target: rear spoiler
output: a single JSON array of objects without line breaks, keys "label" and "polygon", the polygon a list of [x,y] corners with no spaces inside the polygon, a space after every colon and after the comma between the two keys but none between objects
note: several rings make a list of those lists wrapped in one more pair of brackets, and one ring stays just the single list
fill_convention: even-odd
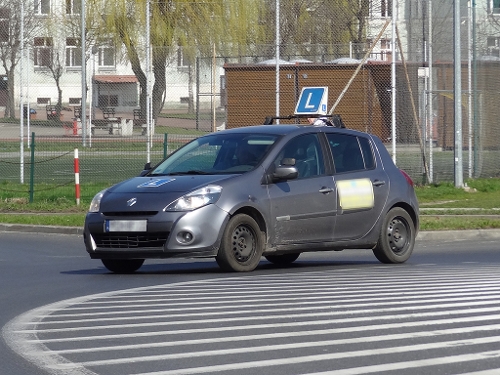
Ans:
[{"label": "rear spoiler", "polygon": [[280,119],[284,119],[288,120],[293,119],[298,119],[317,118],[322,120],[325,126],[331,126],[341,128],[346,128],[346,127],[342,120],[340,115],[336,114],[330,115],[320,115],[312,114],[310,115],[300,115],[278,116],[272,116],[266,117],[263,124],[266,125],[270,125],[274,124],[274,120]]}]

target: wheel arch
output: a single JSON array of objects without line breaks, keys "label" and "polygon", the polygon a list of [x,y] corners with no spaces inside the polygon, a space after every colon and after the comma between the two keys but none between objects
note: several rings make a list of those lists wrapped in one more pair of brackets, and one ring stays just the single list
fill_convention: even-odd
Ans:
[{"label": "wheel arch", "polygon": [[419,227],[419,218],[417,213],[415,209],[410,204],[403,202],[398,202],[390,207],[390,208],[387,212],[396,207],[402,208],[403,209],[408,213],[414,224],[416,233],[418,233]]},{"label": "wheel arch", "polygon": [[265,220],[264,221],[264,217],[260,211],[254,207],[248,206],[244,206],[239,208],[232,213],[231,216],[232,217],[238,214],[245,214],[253,218],[257,223],[260,229],[264,234],[266,239],[267,235],[267,224]]}]

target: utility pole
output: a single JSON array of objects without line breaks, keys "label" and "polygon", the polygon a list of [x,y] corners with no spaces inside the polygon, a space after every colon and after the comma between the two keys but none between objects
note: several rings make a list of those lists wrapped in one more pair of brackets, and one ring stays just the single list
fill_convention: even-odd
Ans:
[{"label": "utility pole", "polygon": [[461,23],[460,0],[454,0],[454,131],[454,161],[455,187],[463,187],[462,140],[462,104],[461,65],[461,42],[460,29]]}]

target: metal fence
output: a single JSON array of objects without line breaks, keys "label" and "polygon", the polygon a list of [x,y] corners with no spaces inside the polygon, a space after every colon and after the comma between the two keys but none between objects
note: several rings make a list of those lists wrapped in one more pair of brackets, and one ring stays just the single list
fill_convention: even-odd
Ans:
[{"label": "metal fence", "polygon": [[[0,106],[0,180],[5,181],[25,181],[29,178],[31,134],[35,133],[36,182],[67,182],[72,176],[72,149],[80,148],[81,182],[115,182],[138,174],[146,161],[155,162],[193,137],[222,129],[262,123],[267,115],[292,115],[301,87],[326,86],[329,90],[329,106],[342,117],[347,127],[376,134],[384,141],[399,166],[407,171],[416,182],[453,181],[456,158],[456,136],[453,87],[457,76],[454,71],[452,2],[442,0],[428,1],[397,1],[399,18],[393,29],[389,18],[368,15],[364,43],[318,44],[290,44],[240,45],[237,52],[200,47],[190,60],[181,48],[165,51],[164,91],[155,92],[154,84],[162,80],[149,74],[146,83],[134,75],[126,59],[110,55],[106,44],[89,52],[86,70],[86,121],[82,121],[82,76],[75,49],[67,46],[63,73],[60,78],[61,103],[57,83],[39,63],[45,44],[32,45],[22,60],[22,70],[16,73],[15,119],[1,119],[5,107]],[[464,178],[500,177],[499,123],[500,71],[500,27],[485,3],[472,10],[463,1],[461,26],[462,140]],[[154,114],[151,119],[146,118],[148,107]],[[148,94],[152,102],[150,107],[145,106]]]}]

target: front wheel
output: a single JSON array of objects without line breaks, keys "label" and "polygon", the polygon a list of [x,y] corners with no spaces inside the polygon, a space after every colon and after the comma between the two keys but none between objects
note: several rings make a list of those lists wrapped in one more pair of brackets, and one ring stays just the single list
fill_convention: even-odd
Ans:
[{"label": "front wheel", "polygon": [[238,214],[230,220],[224,232],[220,248],[216,257],[216,260],[221,269],[225,271],[251,271],[255,269],[259,263],[263,252],[264,240],[263,234],[255,220],[251,217],[245,214]]},{"label": "front wheel", "polygon": [[110,271],[115,273],[124,274],[132,273],[138,270],[144,263],[144,259],[101,259],[103,265]]},{"label": "front wheel", "polygon": [[412,253],[414,247],[416,232],[415,226],[413,221],[409,214],[402,208],[397,207],[390,210],[387,214],[384,220],[377,244],[373,250],[374,254],[379,261],[383,263],[402,263],[408,260]]}]

